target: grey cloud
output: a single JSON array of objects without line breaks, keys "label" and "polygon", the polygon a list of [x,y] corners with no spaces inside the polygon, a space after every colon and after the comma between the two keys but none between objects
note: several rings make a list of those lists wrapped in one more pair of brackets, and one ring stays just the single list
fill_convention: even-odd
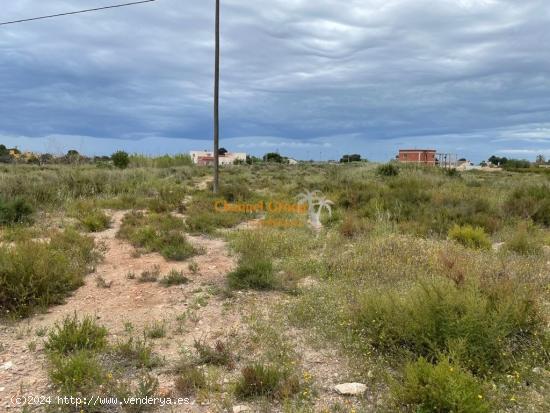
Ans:
[{"label": "grey cloud", "polygon": [[[509,140],[520,146],[538,143],[541,150],[549,145],[547,124],[550,112],[550,55],[543,50],[549,39],[550,9],[544,0],[353,0],[346,2],[331,0],[274,0],[268,3],[239,0],[222,0],[222,138],[274,142],[312,142],[343,139],[385,157],[391,154],[398,142],[424,142],[447,147],[467,147],[475,138],[483,142],[476,150],[487,152],[499,150],[498,140]],[[186,0],[160,0],[149,5],[0,28],[0,112],[2,116],[0,131],[2,135],[41,137],[54,134],[135,140],[154,137],[209,139],[211,131],[213,4]],[[38,2],[27,0],[4,4],[2,20],[76,9],[74,2],[57,0]],[[80,1],[78,7],[110,5],[109,0]],[[299,151],[297,145],[286,147],[290,151]]]}]

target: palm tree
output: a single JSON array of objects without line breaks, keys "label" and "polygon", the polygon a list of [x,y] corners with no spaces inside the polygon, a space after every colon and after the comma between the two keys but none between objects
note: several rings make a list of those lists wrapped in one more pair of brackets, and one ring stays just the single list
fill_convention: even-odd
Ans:
[{"label": "palm tree", "polygon": [[323,196],[318,198],[316,204],[315,204],[318,208],[312,220],[312,226],[317,229],[321,228],[322,227],[321,218],[321,213],[323,209],[327,210],[329,214],[329,216],[332,216],[332,210],[331,206],[335,204],[334,203]]},{"label": "palm tree", "polygon": [[214,97],[214,171],[213,192],[217,194],[219,190],[219,91],[220,69],[220,0],[216,0],[216,11],[215,34],[215,74]]},{"label": "palm tree", "polygon": [[298,202],[298,204],[302,205],[307,203],[308,207],[308,212],[310,220],[313,220],[313,218],[315,214],[314,206],[320,192],[320,191],[317,190],[313,191],[306,190],[305,192],[300,194],[297,196]]}]

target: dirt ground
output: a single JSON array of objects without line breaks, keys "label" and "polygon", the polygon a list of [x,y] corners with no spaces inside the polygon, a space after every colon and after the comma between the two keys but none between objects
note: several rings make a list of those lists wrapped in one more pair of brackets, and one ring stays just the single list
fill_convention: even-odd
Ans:
[{"label": "dirt ground", "polygon": [[[111,229],[93,235],[104,251],[104,260],[86,280],[85,284],[61,305],[50,308],[47,312],[16,323],[0,326],[0,412],[21,410],[11,406],[10,397],[16,394],[46,395],[53,392],[47,378],[43,338],[37,336],[37,331],[52,327],[55,323],[70,315],[96,315],[98,323],[108,328],[110,342],[114,343],[128,336],[129,327],[138,333],[155,322],[165,322],[167,333],[165,337],[154,341],[154,351],[166,360],[165,366],[175,365],[183,347],[192,347],[195,340],[200,339],[211,342],[218,338],[243,337],[246,327],[243,318],[260,306],[264,308],[285,298],[277,293],[237,292],[229,301],[220,295],[225,285],[227,273],[236,266],[236,258],[231,255],[224,240],[202,236],[187,236],[190,242],[203,250],[203,254],[193,257],[197,268],[192,272],[188,262],[169,262],[157,253],[138,255],[132,245],[115,237],[127,211],[106,211],[112,218]],[[344,364],[334,352],[311,349],[297,330],[290,334],[301,357],[303,368],[313,373],[318,393],[316,410],[321,411],[336,401],[350,403],[333,393],[332,386],[346,379]],[[171,270],[182,271],[190,280],[189,284],[167,288],[157,283],[141,283],[127,276],[132,272],[137,278],[143,271],[158,268],[162,277]],[[168,367],[153,370],[159,381],[161,394],[169,395],[174,386],[174,378]],[[204,412],[225,411],[220,407],[205,403],[168,410],[175,412]],[[259,228],[258,221],[238,226],[235,230]],[[98,286],[98,278],[103,279],[109,288]],[[203,188],[208,184],[202,181],[199,186]],[[184,322],[180,316],[187,312]],[[232,378],[228,377],[222,380],[227,383]],[[275,405],[271,411],[281,410]],[[257,410],[249,404],[251,411]]]}]

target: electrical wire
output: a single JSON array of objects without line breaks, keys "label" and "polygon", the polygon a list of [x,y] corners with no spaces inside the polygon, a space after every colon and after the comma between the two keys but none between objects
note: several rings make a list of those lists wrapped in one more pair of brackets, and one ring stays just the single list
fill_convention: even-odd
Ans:
[{"label": "electrical wire", "polygon": [[123,7],[153,2],[158,0],[142,0],[128,3],[118,4],[114,5],[82,10],[71,12],[62,13],[44,16],[30,18],[12,21],[0,22],[0,26],[19,23],[39,20],[57,17],[79,14],[83,13],[92,12],[103,10]]}]

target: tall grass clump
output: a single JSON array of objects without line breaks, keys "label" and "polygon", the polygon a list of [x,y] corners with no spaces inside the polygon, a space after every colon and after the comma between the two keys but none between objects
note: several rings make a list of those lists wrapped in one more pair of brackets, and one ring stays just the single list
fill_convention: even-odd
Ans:
[{"label": "tall grass clump", "polygon": [[106,336],[108,332],[106,328],[98,325],[95,319],[89,316],[79,320],[75,313],[74,316],[68,316],[64,318],[62,322],[55,325],[54,329],[50,333],[44,347],[47,351],[65,355],[82,350],[97,351],[103,350],[107,344]]},{"label": "tall grass clump", "polygon": [[510,194],[504,205],[505,211],[514,216],[531,219],[536,223],[550,227],[550,186],[546,185],[525,185],[517,188]]},{"label": "tall grass clump", "polygon": [[110,217],[103,211],[93,205],[93,203],[82,201],[78,201],[70,209],[69,214],[77,219],[84,230],[91,232],[99,232],[109,228],[111,221]]},{"label": "tall grass clump", "polygon": [[[91,396],[96,389],[107,381],[107,374],[103,367],[99,361],[97,355],[88,351],[80,351],[64,357],[57,354],[50,355],[50,364],[48,373],[51,381],[63,396],[87,395]],[[81,410],[85,412],[91,410]]]},{"label": "tall grass clump", "polygon": [[527,223],[521,223],[505,244],[505,250],[518,254],[526,256],[539,255],[543,253],[543,241],[538,229],[534,225]]},{"label": "tall grass clump", "polygon": [[33,212],[33,208],[26,200],[19,198],[14,199],[10,201],[6,201],[0,198],[0,225],[10,225],[14,224],[27,223],[31,221],[32,214]]},{"label": "tall grass clump", "polygon": [[377,174],[381,176],[390,177],[399,175],[400,170],[398,166],[392,163],[389,163],[381,165],[377,168]]},{"label": "tall grass clump", "polygon": [[72,229],[52,235],[50,242],[32,241],[24,241],[16,243],[12,246],[0,246],[0,315],[27,316],[36,310],[44,309],[52,305],[61,303],[70,292],[81,286],[85,275],[90,272],[99,259],[99,255],[94,248],[94,241],[90,238],[80,235]]},{"label": "tall grass clump", "polygon": [[246,254],[240,258],[236,269],[228,274],[228,282],[230,287],[234,289],[244,289],[267,290],[276,288],[278,284],[275,275],[272,262],[268,258],[264,258],[253,254]]},{"label": "tall grass clump", "polygon": [[490,239],[482,228],[478,227],[472,227],[471,225],[467,225],[463,226],[455,225],[449,231],[449,239],[453,240],[469,248],[489,250],[493,246]]},{"label": "tall grass clump", "polygon": [[120,238],[126,239],[136,247],[144,249],[147,252],[158,252],[167,259],[177,261],[183,261],[197,254],[199,251],[190,244],[183,233],[185,226],[182,220],[167,214],[150,214],[146,215],[141,212],[131,212],[125,216],[121,227],[117,235]]},{"label": "tall grass clump", "polygon": [[242,369],[240,377],[235,386],[235,394],[238,398],[247,399],[257,397],[261,397],[283,399],[290,397],[300,391],[301,387],[299,379],[286,369],[260,363],[255,363],[247,366]]},{"label": "tall grass clump", "polygon": [[468,281],[461,285],[447,279],[433,279],[415,282],[410,288],[403,291],[386,291],[370,290],[361,294],[350,308],[352,323],[360,338],[382,353],[403,356],[423,357],[433,362],[440,360],[442,356],[449,356],[475,374],[483,376],[510,371],[517,359],[535,349],[529,343],[536,342],[537,338],[544,335],[544,320],[531,290],[517,281],[501,280],[490,282]]}]

